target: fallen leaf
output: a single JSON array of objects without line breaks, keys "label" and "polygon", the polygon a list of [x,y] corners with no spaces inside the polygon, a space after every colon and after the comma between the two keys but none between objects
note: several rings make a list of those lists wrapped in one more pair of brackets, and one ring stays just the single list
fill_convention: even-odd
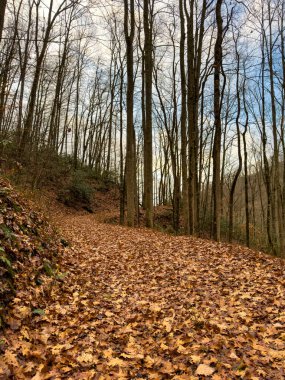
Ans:
[{"label": "fallen leaf", "polygon": [[193,363],[197,364],[200,363],[201,359],[201,356],[195,355],[191,355],[190,357]]},{"label": "fallen leaf", "polygon": [[208,365],[204,364],[200,364],[197,368],[195,374],[198,375],[208,376],[212,375],[215,371],[215,368],[212,367]]},{"label": "fallen leaf", "polygon": [[82,353],[81,355],[77,357],[77,361],[78,361],[82,364],[92,364],[94,362],[94,358],[92,354],[87,352],[88,353]]},{"label": "fallen leaf", "polygon": [[19,361],[18,363],[17,356],[15,355],[16,354],[10,351],[8,349],[5,353],[5,359],[7,363],[7,364],[17,367],[19,366]]},{"label": "fallen leaf", "polygon": [[111,358],[113,359],[109,360],[108,365],[114,367],[112,366],[116,366],[123,367],[127,365],[127,363],[125,361],[118,358]]}]

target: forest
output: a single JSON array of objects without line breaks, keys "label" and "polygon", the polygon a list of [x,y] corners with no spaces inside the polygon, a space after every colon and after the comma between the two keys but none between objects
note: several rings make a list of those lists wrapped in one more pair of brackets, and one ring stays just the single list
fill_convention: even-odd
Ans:
[{"label": "forest", "polygon": [[82,380],[285,380],[285,4],[283,0],[0,0],[0,380]]},{"label": "forest", "polygon": [[211,0],[139,0],[50,0],[2,0],[0,7],[1,48],[0,55],[0,143],[1,157],[13,157],[22,165],[32,165],[35,187],[46,162],[58,156],[65,157],[73,168],[88,167],[99,175],[111,177],[120,186],[120,221],[130,226],[138,225],[141,210],[145,210],[144,225],[153,227],[156,207],[160,205],[172,206],[172,232],[237,242],[284,256],[285,232],[285,148],[284,129],[285,107],[285,31],[284,27],[285,5],[283,0],[265,1]]}]

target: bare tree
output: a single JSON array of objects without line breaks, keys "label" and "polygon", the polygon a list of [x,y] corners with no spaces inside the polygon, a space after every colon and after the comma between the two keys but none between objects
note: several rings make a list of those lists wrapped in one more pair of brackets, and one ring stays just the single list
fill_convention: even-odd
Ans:
[{"label": "bare tree", "polygon": [[223,29],[223,22],[221,10],[223,2],[223,0],[217,0],[216,7],[216,13],[217,33],[215,45],[214,64],[214,101],[215,133],[213,151],[213,200],[214,204],[213,227],[213,236],[215,240],[220,241],[221,235],[220,227],[221,209],[221,182],[220,173],[221,163],[220,159],[221,143],[221,100],[220,79],[222,67],[222,51]]},{"label": "bare tree", "polygon": [[[34,116],[34,112],[36,103],[36,96],[39,84],[40,76],[42,67],[47,50],[49,45],[52,29],[59,15],[66,10],[77,5],[77,1],[73,1],[69,3],[65,0],[61,2],[56,10],[53,9],[54,1],[55,0],[51,0],[48,12],[46,26],[42,37],[40,36],[39,23],[40,1],[36,1],[36,24],[35,37],[36,61],[33,79],[30,92],[27,112],[23,128],[23,131],[19,148],[22,155],[25,151],[27,145],[31,144],[30,137],[32,129]],[[42,38],[42,45],[40,46],[39,40]]]},{"label": "bare tree", "polygon": [[7,2],[7,0],[1,0],[0,7],[0,42],[2,38],[2,33],[4,25],[5,13]]},{"label": "bare tree", "polygon": [[144,138],[144,204],[146,211],[146,227],[153,227],[153,151],[152,146],[153,142],[152,133],[152,84],[153,62],[152,36],[153,22],[153,12],[154,0],[144,0],[143,25],[144,23],[144,37],[145,41],[144,46],[144,72],[145,94],[145,115]]},{"label": "bare tree", "polygon": [[133,118],[134,96],[134,70],[133,49],[133,45],[135,30],[135,21],[134,0],[124,0],[124,29],[126,45],[127,76],[127,141],[126,164],[126,182],[127,204],[127,222],[129,226],[134,226],[136,213],[136,156],[134,122]]}]

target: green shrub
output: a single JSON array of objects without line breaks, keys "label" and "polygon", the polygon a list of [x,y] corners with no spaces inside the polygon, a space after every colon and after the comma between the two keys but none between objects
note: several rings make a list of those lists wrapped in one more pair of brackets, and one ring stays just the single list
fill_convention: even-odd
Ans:
[{"label": "green shrub", "polygon": [[86,203],[91,203],[92,193],[93,195],[93,190],[90,185],[85,182],[73,182],[69,187],[70,194],[71,194],[73,199]]},{"label": "green shrub", "polygon": [[74,172],[74,173],[72,178],[70,182],[64,189],[59,192],[58,196],[58,200],[66,205],[70,207],[79,208],[83,208],[92,213],[92,200],[94,192],[93,188],[88,182],[86,178],[86,174],[83,170],[78,170]]}]

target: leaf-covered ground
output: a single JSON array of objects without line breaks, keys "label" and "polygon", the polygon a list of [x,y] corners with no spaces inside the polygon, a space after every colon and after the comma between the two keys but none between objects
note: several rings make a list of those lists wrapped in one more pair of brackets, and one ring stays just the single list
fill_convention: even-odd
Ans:
[{"label": "leaf-covered ground", "polygon": [[64,237],[72,244],[65,249],[60,269],[66,276],[60,281],[53,281],[44,295],[46,304],[36,313],[32,313],[31,307],[34,296],[22,290],[15,298],[11,313],[22,322],[6,330],[2,343],[5,347],[0,363],[0,379],[25,379],[211,379],[216,380],[239,379],[259,379],[276,380],[285,378],[285,269],[283,261],[236,246],[231,246],[185,237],[174,237],[144,229],[133,229],[97,223],[92,215],[57,215],[57,221],[60,226]]},{"label": "leaf-covered ground", "polygon": [[[27,290],[33,292],[35,286],[43,285],[46,280],[52,280],[45,274],[53,272],[53,261],[56,261],[63,248],[59,238],[55,232],[53,227],[49,224],[41,213],[35,211],[28,202],[21,197],[6,180],[0,177],[0,329],[9,321],[9,316],[6,315],[9,302],[15,297],[16,291]],[[3,343],[0,336],[0,354]]]}]

